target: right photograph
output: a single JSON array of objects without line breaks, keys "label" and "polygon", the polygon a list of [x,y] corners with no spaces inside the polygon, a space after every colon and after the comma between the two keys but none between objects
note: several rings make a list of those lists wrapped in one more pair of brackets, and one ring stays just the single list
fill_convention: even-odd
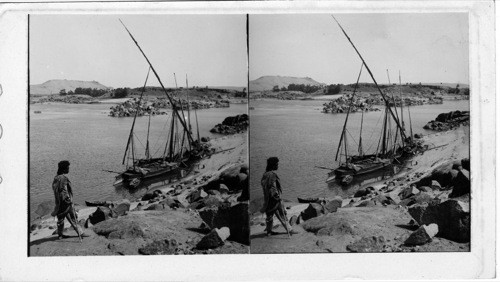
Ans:
[{"label": "right photograph", "polygon": [[387,13],[361,14],[270,14],[249,16],[249,102],[250,130],[249,134],[250,180],[250,253],[255,254],[265,253],[418,252],[470,252],[470,186],[469,25],[467,13],[413,13],[409,14]]}]

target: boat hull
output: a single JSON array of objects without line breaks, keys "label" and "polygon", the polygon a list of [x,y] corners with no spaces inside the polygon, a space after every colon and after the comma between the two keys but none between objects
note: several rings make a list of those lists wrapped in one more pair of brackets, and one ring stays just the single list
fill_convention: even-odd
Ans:
[{"label": "boat hull", "polygon": [[181,178],[185,176],[183,172],[189,171],[197,161],[194,159],[187,159],[179,163],[169,163],[169,165],[165,167],[162,167],[158,165],[145,165],[142,167],[136,166],[136,169],[130,169],[120,174],[116,177],[115,186],[120,185],[127,187],[132,188],[136,187],[145,181],[149,181],[162,178],[168,177],[172,177]]},{"label": "boat hull", "polygon": [[388,169],[392,169],[393,165],[390,160],[384,160],[376,162],[370,162],[366,160],[363,160],[356,163],[351,163],[348,165],[344,164],[337,168],[329,172],[326,182],[340,181],[343,184],[348,184],[352,182],[355,178],[363,176],[370,174],[385,173]]}]

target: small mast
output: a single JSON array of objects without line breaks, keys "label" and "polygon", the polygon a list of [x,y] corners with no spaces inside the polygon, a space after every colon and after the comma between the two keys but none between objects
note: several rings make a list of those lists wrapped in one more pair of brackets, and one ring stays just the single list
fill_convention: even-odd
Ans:
[{"label": "small mast", "polygon": [[[354,99],[354,98],[358,85],[362,71],[363,67],[363,63],[360,68],[360,72],[359,72],[356,84],[353,91],[349,106],[344,124],[340,139],[338,146],[337,151],[335,158],[335,161],[339,160],[338,159],[339,152],[343,141],[346,143],[346,139],[344,139],[345,135],[346,128],[348,119],[351,109]],[[347,146],[345,146],[346,148],[346,164],[347,162]]]},{"label": "small mast", "polygon": [[130,145],[132,144],[132,154],[134,166],[135,168],[135,162],[133,148],[133,136],[136,119],[138,114],[143,95],[145,91],[146,84],[148,79],[151,68],[152,67],[148,68],[148,71],[144,84],[139,100],[137,104],[136,110],[130,132],[126,147],[126,148],[122,162],[122,164],[125,164],[125,162],[128,150]]}]

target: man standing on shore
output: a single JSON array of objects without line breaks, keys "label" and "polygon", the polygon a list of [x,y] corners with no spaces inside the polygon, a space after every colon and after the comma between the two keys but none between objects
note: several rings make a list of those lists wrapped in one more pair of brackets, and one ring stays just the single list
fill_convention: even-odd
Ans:
[{"label": "man standing on shore", "polygon": [[64,226],[64,220],[67,219],[73,227],[80,238],[80,241],[82,234],[79,227],[77,223],[76,212],[73,205],[73,194],[72,190],[71,183],[65,174],[69,173],[69,161],[64,160],[58,163],[58,167],[57,176],[55,176],[52,186],[55,198],[55,206],[54,210],[51,214],[52,216],[57,217],[57,231],[59,239],[66,238],[67,236],[63,234]]},{"label": "man standing on shore", "polygon": [[267,161],[266,171],[263,176],[261,182],[264,194],[264,204],[261,210],[261,212],[266,214],[266,228],[265,230],[268,236],[276,234],[276,233],[272,231],[273,225],[273,218],[275,214],[282,224],[289,235],[297,233],[291,229],[286,218],[286,214],[281,198],[282,191],[281,187],[280,180],[276,172],[278,168],[279,159],[276,157],[270,157]]}]

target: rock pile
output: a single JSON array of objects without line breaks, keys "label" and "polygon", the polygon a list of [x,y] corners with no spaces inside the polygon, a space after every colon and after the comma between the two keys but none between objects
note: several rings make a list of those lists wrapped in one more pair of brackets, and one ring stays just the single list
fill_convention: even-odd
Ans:
[{"label": "rock pile", "polygon": [[166,114],[165,112],[160,112],[158,107],[144,100],[139,103],[139,99],[133,98],[115,106],[110,107],[110,112],[109,116],[114,117],[134,117],[137,111],[137,116],[149,115],[153,115]]},{"label": "rock pile", "polygon": [[469,111],[451,111],[453,112],[439,114],[436,119],[427,123],[424,127],[424,129],[439,131],[445,131],[453,129],[462,125],[469,125],[469,120],[470,116]]},{"label": "rock pile", "polygon": [[[406,97],[402,99],[398,96],[394,96],[394,100],[390,99],[389,104],[392,106],[400,107],[402,102],[404,106],[412,106],[428,104],[442,104],[444,100],[440,97],[425,95],[421,95],[416,97]],[[381,110],[373,106],[384,106],[385,102],[382,97],[378,94],[372,94],[365,98],[361,97],[356,98],[351,108],[351,112],[368,111],[376,111]],[[322,112],[325,113],[345,113],[348,111],[351,100],[351,94],[345,94],[341,96],[341,97],[324,104]]]},{"label": "rock pile", "polygon": [[[350,95],[344,95],[334,100],[323,104],[323,108],[322,113],[346,113],[349,109],[351,103],[351,99]],[[368,99],[356,98],[352,105],[350,112],[367,111],[377,111],[381,109],[373,107],[373,103]]]},{"label": "rock pile", "polygon": [[79,104],[100,103],[96,99],[90,96],[86,95],[67,95],[63,96],[59,95],[52,95],[44,98],[40,98],[36,103],[44,103],[51,102],[62,103]]},{"label": "rock pile", "polygon": [[[110,112],[109,116],[114,117],[134,117],[137,110],[138,112],[138,116],[149,115],[163,115],[167,113],[162,109],[171,109],[172,105],[167,98],[152,98],[154,99],[143,98],[138,108],[138,103],[139,99],[133,98],[122,103],[110,108]],[[190,109],[203,109],[216,108],[229,107],[230,104],[229,100],[219,99],[212,100],[207,98],[209,100],[190,100],[189,103]],[[180,99],[176,105],[179,109],[186,110],[188,109],[188,101],[184,99]]]},{"label": "rock pile", "polygon": [[409,214],[413,219],[407,227],[414,231],[407,235],[406,239],[402,240],[400,245],[389,247],[382,236],[364,237],[346,246],[347,251],[356,252],[418,251],[418,247],[432,242],[435,236],[460,243],[470,243],[470,217],[469,200],[470,186],[469,171],[470,163],[467,158],[460,161],[451,161],[438,167],[427,175],[418,172],[401,177],[386,183],[378,189],[371,187],[361,188],[350,198],[344,200],[340,197],[309,204],[297,217],[291,219],[291,223],[300,223],[305,231],[313,233],[318,236],[345,236],[341,234],[354,234],[356,227],[354,223],[346,221],[346,217],[335,215],[339,209],[356,208],[369,208],[384,207],[398,209]]},{"label": "rock pile", "polygon": [[221,124],[217,124],[215,127],[210,130],[210,132],[214,133],[223,134],[234,134],[246,131],[249,125],[249,119],[247,114],[242,114],[240,115],[226,117],[224,120]]}]

